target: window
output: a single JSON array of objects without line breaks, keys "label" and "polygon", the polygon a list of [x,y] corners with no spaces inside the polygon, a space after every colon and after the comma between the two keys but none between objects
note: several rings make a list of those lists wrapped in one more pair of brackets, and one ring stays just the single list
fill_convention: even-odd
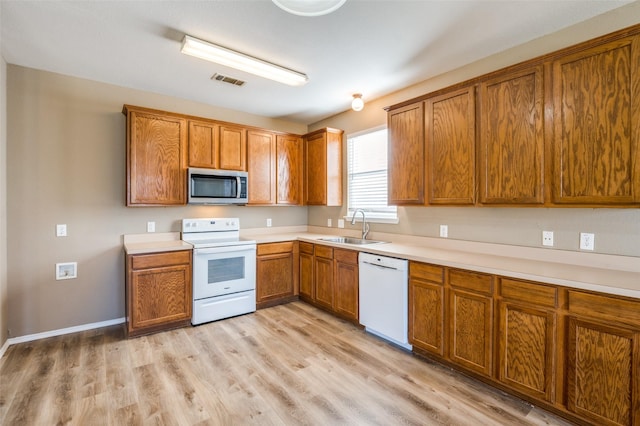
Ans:
[{"label": "window", "polygon": [[347,143],[348,169],[348,209],[347,214],[350,219],[356,209],[363,209],[366,213],[367,220],[371,219],[375,222],[384,222],[397,223],[397,206],[387,206],[387,128],[382,128],[348,136]]}]

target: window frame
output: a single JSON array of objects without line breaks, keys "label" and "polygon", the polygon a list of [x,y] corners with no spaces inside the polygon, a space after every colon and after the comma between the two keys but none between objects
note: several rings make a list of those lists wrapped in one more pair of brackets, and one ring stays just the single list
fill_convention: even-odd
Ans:
[{"label": "window frame", "polygon": [[[346,135],[347,143],[346,149],[347,153],[346,157],[347,163],[347,171],[346,175],[347,183],[347,201],[346,206],[347,210],[345,216],[343,217],[345,220],[352,221],[354,212],[360,207],[353,208],[350,206],[351,202],[351,168],[352,160],[349,155],[350,153],[350,144],[352,139],[357,137],[384,130],[387,130],[387,154],[388,152],[388,126],[384,124],[379,126],[378,126]],[[387,207],[394,208],[394,212],[385,213],[373,212],[367,209],[363,209],[365,213],[367,222],[378,223],[395,224],[399,223],[399,219],[397,206],[388,206],[388,196],[387,199]],[[358,214],[355,219],[356,222],[362,222],[362,215]],[[386,170],[387,176],[386,181],[388,193],[388,160]]]}]

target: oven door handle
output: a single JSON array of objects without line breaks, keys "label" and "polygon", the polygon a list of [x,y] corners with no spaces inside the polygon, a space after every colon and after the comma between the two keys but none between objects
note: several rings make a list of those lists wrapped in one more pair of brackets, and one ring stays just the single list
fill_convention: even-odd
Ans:
[{"label": "oven door handle", "polygon": [[228,246],[209,248],[204,248],[194,249],[194,255],[201,255],[214,254],[234,252],[247,251],[256,251],[256,246],[238,245],[236,246]]}]

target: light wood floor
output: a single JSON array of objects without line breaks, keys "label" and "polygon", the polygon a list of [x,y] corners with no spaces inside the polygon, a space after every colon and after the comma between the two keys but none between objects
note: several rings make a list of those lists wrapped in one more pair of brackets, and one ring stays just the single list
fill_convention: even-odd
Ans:
[{"label": "light wood floor", "polygon": [[159,425],[299,425],[397,425],[514,425],[569,424],[552,415],[437,364],[433,364],[387,344],[352,325],[301,302],[295,302],[227,320],[126,340],[119,326],[10,346],[0,363],[0,425],[126,425],[150,424]]}]

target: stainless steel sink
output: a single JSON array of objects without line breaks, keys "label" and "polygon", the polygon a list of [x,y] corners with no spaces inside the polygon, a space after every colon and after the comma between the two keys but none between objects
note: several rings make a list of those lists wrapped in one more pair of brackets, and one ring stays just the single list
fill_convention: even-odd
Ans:
[{"label": "stainless steel sink", "polygon": [[359,245],[363,245],[376,244],[385,243],[385,241],[370,240],[357,238],[347,237],[327,237],[318,239],[321,241],[349,244]]}]

